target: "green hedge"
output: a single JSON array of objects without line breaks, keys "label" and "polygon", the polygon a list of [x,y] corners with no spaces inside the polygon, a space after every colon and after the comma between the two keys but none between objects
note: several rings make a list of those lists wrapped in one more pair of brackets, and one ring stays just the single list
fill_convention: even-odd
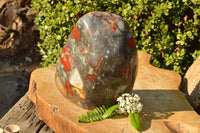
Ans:
[{"label": "green hedge", "polygon": [[200,54],[200,0],[127,0],[122,1],[120,0],[72,0],[32,0],[32,7],[34,10],[39,12],[39,16],[35,19],[35,23],[39,25],[40,36],[44,43],[38,43],[43,62],[42,63],[43,66],[49,66],[57,62],[59,56],[63,46],[78,19],[86,13],[97,10],[100,11],[106,11],[118,14],[126,20],[131,28],[139,50],[143,50],[146,51],[152,55],[152,64],[158,67],[174,70],[183,76],[188,68]]}]

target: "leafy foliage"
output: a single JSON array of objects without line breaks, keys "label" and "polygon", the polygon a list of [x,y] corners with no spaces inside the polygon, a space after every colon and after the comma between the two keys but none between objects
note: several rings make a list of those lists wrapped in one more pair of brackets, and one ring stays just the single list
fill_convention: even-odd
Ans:
[{"label": "leafy foliage", "polygon": [[88,111],[87,114],[85,114],[81,116],[79,116],[78,121],[78,122],[87,123],[95,121],[103,120],[116,114],[116,113],[112,111],[113,112],[109,111],[109,115],[106,116],[108,117],[103,117],[104,113],[107,112],[107,108],[105,106],[101,106],[103,107],[96,108],[93,110]]},{"label": "leafy foliage", "polygon": [[119,105],[117,104],[112,106],[106,110],[102,117],[104,119],[109,118],[109,117],[114,115],[115,113],[115,109],[117,109]]},{"label": "leafy foliage", "polygon": [[125,0],[121,1],[117,0],[94,0],[96,1],[88,0],[42,0],[32,0],[32,5],[33,9],[39,12],[39,15],[34,22],[39,25],[40,36],[44,43],[38,43],[43,61],[42,66],[49,66],[57,62],[58,58],[67,38],[78,19],[83,15],[89,12],[97,10],[102,11],[106,11],[118,14],[124,18],[128,23],[132,31],[137,44],[137,49],[146,51],[152,55],[151,63],[158,67],[165,68],[176,71],[183,76],[187,69],[200,54],[200,0],[159,0]]}]

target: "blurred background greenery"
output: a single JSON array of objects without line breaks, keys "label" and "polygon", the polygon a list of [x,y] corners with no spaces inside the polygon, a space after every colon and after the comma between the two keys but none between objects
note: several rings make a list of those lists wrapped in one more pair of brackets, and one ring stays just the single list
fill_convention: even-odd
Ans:
[{"label": "blurred background greenery", "polygon": [[39,26],[40,36],[43,42],[37,44],[40,50],[42,57],[42,66],[50,66],[57,62],[58,58],[67,39],[78,19],[85,14],[92,11],[106,11],[120,15],[127,21],[131,29],[137,45],[138,50],[142,50],[152,55],[151,63],[157,67],[173,70],[183,76],[189,67],[200,54],[200,0],[122,0],[72,0],[32,0],[32,8],[39,13],[38,17],[35,19],[35,23]]}]

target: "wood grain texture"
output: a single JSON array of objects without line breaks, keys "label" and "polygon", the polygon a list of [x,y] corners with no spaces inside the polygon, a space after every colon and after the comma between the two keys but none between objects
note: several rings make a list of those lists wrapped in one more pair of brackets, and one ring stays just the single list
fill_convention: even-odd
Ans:
[{"label": "wood grain texture", "polygon": [[196,60],[190,67],[186,73],[182,83],[181,86],[181,90],[185,93],[187,94],[187,98],[193,107],[200,113],[200,55]]},{"label": "wood grain texture", "polygon": [[19,126],[21,130],[20,129],[20,133],[53,133],[54,131],[47,126],[43,121],[39,120],[36,114],[35,110],[35,106],[33,102],[28,98],[28,93],[26,93],[6,114],[0,121],[0,128],[5,128],[6,125],[14,124]]},{"label": "wood grain texture", "polygon": [[[142,119],[143,132],[149,132],[147,133],[158,132],[166,133],[171,132],[200,132],[200,117],[195,112],[185,98],[182,92],[178,90],[179,86],[181,82],[181,77],[176,73],[168,70],[157,68],[149,64],[150,56],[144,52],[138,51],[139,59],[139,64],[138,73],[134,87],[133,91],[141,96],[141,101],[144,105],[144,108],[140,114]],[[94,122],[85,124],[83,123],[78,123],[77,120],[78,116],[83,114],[88,111],[78,106],[71,102],[62,95],[58,90],[55,83],[55,73],[56,67],[50,67],[35,70],[31,75],[29,90],[29,96],[30,98],[36,106],[36,112],[38,117],[43,121],[52,129],[56,132],[61,133],[73,133],[77,132],[82,133],[119,133],[123,132],[125,133],[136,132],[131,126],[128,118],[124,116],[117,116],[111,119],[107,119],[103,121]]]}]

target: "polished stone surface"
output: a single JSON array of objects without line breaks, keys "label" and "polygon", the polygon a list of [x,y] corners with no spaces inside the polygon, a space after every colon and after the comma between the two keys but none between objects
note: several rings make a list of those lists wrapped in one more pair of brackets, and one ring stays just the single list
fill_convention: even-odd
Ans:
[{"label": "polished stone surface", "polygon": [[135,81],[137,66],[138,62],[137,55],[136,45],[129,27],[125,20],[121,17],[115,14],[110,13],[106,12],[101,12],[97,11],[95,12],[91,12],[81,17],[75,26],[66,43],[60,56],[60,60],[57,67],[56,74],[56,83],[60,92],[67,98],[73,102],[87,109],[91,109],[97,106],[104,105],[109,105],[114,104],[117,97],[123,93],[131,91]]}]

